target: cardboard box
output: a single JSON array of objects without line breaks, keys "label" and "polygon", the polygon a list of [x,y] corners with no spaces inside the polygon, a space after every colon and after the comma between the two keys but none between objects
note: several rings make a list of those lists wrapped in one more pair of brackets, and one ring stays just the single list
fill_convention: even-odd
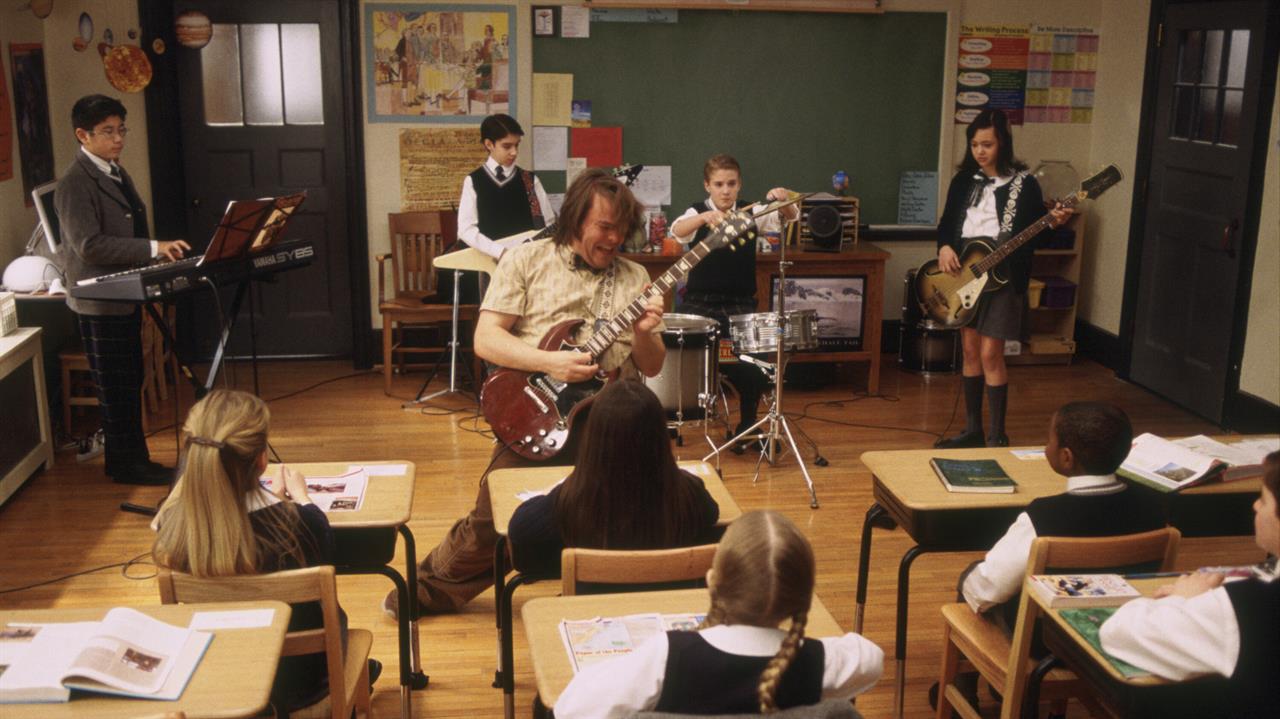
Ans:
[{"label": "cardboard box", "polygon": [[1033,334],[1028,342],[1030,354],[1074,354],[1076,347],[1075,341],[1064,337],[1052,335]]}]

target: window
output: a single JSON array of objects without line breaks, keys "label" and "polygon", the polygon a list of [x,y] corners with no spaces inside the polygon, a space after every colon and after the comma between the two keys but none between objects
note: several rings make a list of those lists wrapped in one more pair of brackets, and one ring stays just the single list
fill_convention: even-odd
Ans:
[{"label": "window", "polygon": [[1179,39],[1170,133],[1170,138],[1231,147],[1238,145],[1250,32],[1248,30],[1182,30]]},{"label": "window", "polygon": [[205,120],[209,126],[256,126],[323,125],[322,69],[319,28],[317,24],[255,24],[214,24],[211,41],[201,50],[201,59]]}]

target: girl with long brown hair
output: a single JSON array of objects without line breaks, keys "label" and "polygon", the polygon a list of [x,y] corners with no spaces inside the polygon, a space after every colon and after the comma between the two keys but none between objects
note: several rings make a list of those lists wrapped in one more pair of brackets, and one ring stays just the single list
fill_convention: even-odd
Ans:
[{"label": "girl with long brown hair", "polygon": [[595,397],[584,428],[576,464],[564,483],[545,495],[527,500],[514,512],[508,529],[514,562],[519,571],[553,576],[559,573],[561,550],[566,546],[606,549],[656,549],[715,542],[718,507],[699,478],[678,468],[671,450],[664,411],[655,393],[636,380],[621,380],[610,383]]},{"label": "girl with long brown hair", "polygon": [[[183,452],[179,478],[172,493],[161,507],[153,524],[157,532],[152,554],[157,565],[199,577],[217,577],[271,572],[333,563],[334,535],[326,515],[309,500],[305,476],[284,466],[272,480],[270,490],[259,483],[267,467],[267,441],[271,414],[266,404],[256,396],[240,391],[215,390],[193,406],[183,427]],[[281,713],[313,704],[327,697],[327,671],[324,653],[281,658],[272,692],[272,704]],[[318,602],[293,605],[289,631],[322,627],[323,619]],[[370,678],[375,679],[382,666],[370,659]],[[345,638],[346,615],[340,611]]]},{"label": "girl with long brown hair", "polygon": [[814,587],[815,563],[811,546],[797,527],[783,516],[773,511],[756,511],[739,518],[726,531],[707,577],[712,602],[704,623],[697,631],[672,631],[657,635],[627,656],[587,667],[578,673],[556,702],[555,713],[561,719],[630,716],[633,712],[650,710],[696,714],[770,713],[777,710],[832,699],[848,699],[874,685],[883,670],[883,651],[857,633],[807,642],[804,635]]}]

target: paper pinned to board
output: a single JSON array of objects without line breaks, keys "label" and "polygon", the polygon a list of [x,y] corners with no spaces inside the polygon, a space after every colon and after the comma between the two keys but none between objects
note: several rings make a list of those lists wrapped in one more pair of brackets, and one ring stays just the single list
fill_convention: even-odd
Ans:
[{"label": "paper pinned to board", "polygon": [[570,152],[573,157],[585,157],[588,167],[614,167],[622,164],[623,152],[623,136],[622,127],[593,127],[587,128],[575,127],[570,129]]},{"label": "paper pinned to board", "polygon": [[[568,157],[566,163],[566,188],[572,185],[577,176],[587,169],[587,159],[583,157]],[[557,208],[557,215],[560,213]]]},{"label": "paper pinned to board", "polygon": [[558,171],[565,170],[568,156],[568,128],[560,126],[545,127],[536,125],[533,129],[533,169],[539,171]]},{"label": "paper pinned to board", "polygon": [[569,126],[571,122],[571,106],[573,94],[573,75],[560,73],[533,73],[532,79],[533,83],[532,93],[533,97],[533,125],[538,126]]},{"label": "paper pinned to board", "polygon": [[590,31],[591,10],[588,6],[577,5],[565,5],[560,7],[561,13],[561,38],[590,38]]},{"label": "paper pinned to board", "polygon": [[634,195],[646,206],[671,205],[672,199],[671,166],[650,165],[646,164],[631,188]]}]

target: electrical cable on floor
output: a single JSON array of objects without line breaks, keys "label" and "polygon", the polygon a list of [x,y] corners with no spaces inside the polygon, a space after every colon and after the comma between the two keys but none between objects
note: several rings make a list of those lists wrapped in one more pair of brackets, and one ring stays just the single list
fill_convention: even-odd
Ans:
[{"label": "electrical cable on floor", "polygon": [[154,566],[152,562],[143,558],[150,557],[152,552],[148,551],[124,562],[120,562],[87,569],[24,586],[9,588],[0,590],[0,595],[13,593],[60,582],[75,577],[121,566],[121,574],[124,578],[134,581],[142,581],[152,579],[156,576],[155,571],[145,576],[135,576],[129,574],[129,568],[140,563]]}]

